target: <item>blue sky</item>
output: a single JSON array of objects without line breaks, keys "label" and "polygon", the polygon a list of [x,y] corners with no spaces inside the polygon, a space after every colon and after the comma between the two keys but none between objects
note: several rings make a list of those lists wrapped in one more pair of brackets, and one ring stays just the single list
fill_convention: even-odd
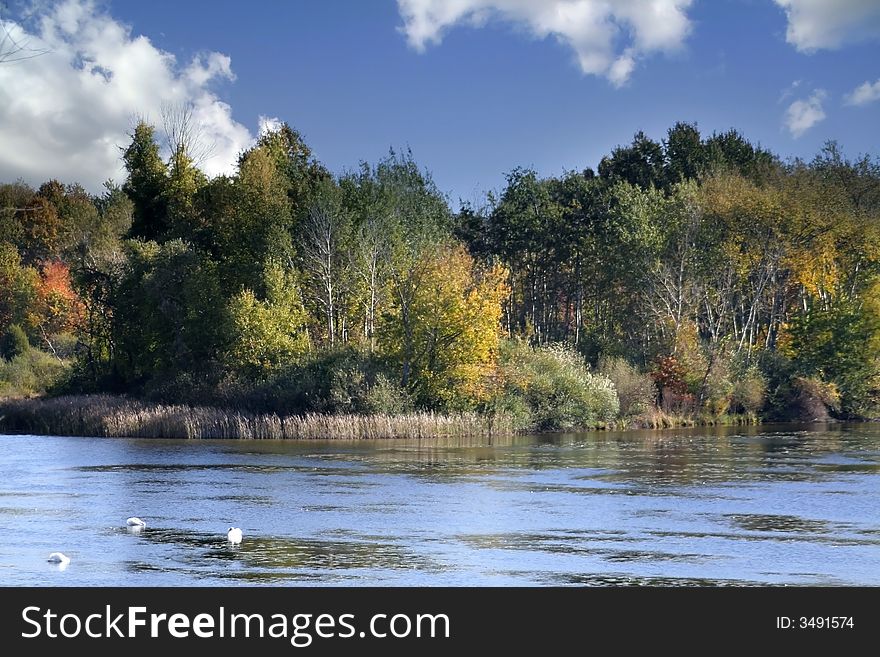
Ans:
[{"label": "blue sky", "polygon": [[[391,147],[409,147],[454,203],[503,186],[504,173],[516,166],[532,166],[545,176],[592,165],[617,144],[627,143],[638,129],[659,140],[676,120],[696,121],[704,134],[735,127],[750,139],[784,156],[812,157],[827,139],[837,139],[847,154],[880,153],[880,1],[869,0],[659,0],[663,13],[642,21],[644,0],[621,0],[604,20],[589,19],[595,0],[546,0],[540,10],[524,0],[459,0],[457,14],[448,0],[285,2],[90,2],[66,0],[68,7],[44,9],[19,24],[31,47],[52,46],[49,55],[0,67],[0,90],[35,76],[78,84],[64,120],[44,108],[25,108],[0,119],[9,127],[24,123],[28,111],[54,128],[54,140],[16,128],[16,151],[30,145],[44,155],[28,161],[0,157],[0,177],[86,176],[88,185],[120,172],[92,170],[82,162],[89,148],[100,146],[105,169],[120,140],[127,103],[151,104],[144,89],[156,83],[155,97],[174,87],[174,100],[190,99],[205,111],[222,142],[215,167],[256,134],[260,116],[283,119],[302,132],[320,159],[335,172],[380,158]],[[63,128],[96,91],[95,73],[70,62],[81,52],[115,76],[94,113],[108,112],[106,120],[96,120],[86,145],[71,143]],[[38,22],[48,14],[60,27],[53,32]],[[146,80],[137,79],[153,66],[168,68]],[[69,158],[53,157],[52,148],[75,149]],[[47,59],[67,56],[67,63]]]}]

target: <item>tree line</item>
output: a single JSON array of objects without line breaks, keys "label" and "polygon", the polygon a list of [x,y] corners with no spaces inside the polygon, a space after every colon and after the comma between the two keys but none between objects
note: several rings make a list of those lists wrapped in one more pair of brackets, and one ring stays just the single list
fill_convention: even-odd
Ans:
[{"label": "tree line", "polygon": [[163,157],[154,127],[141,121],[122,154],[127,179],[93,196],[77,185],[50,181],[35,189],[19,181],[0,188],[0,395],[58,392],[116,392],[146,398],[281,412],[402,413],[417,409],[512,414],[523,428],[568,428],[660,414],[712,420],[736,413],[782,418],[872,417],[880,394],[880,277],[880,163],[866,156],[850,162],[831,142],[811,161],[783,160],[733,131],[703,137],[695,125],[678,122],[659,143],[641,133],[603,158],[597,167],[545,178],[528,168],[512,169],[501,192],[455,210],[410,153],[392,153],[378,162],[334,176],[316,159],[300,134],[286,124],[265,133],[239,159],[236,174],[208,179],[199,169],[197,134],[184,113],[177,116]]}]

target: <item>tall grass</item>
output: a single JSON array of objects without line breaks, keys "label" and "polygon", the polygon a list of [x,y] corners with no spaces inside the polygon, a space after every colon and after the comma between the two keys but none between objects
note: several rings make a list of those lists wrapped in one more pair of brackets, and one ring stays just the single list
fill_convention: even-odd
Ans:
[{"label": "tall grass", "polygon": [[152,404],[120,397],[104,395],[84,395],[52,398],[17,399],[0,401],[0,431],[15,433],[116,437],[217,439],[344,439],[426,438],[504,435],[514,433],[512,420],[504,416],[489,416],[472,413],[446,415],[424,412],[396,415],[331,415],[312,413],[303,415],[281,416],[274,414],[259,414],[209,407]]},{"label": "tall grass", "polygon": [[637,415],[617,421],[611,428],[622,430],[631,429],[664,429],[680,427],[717,426],[738,426],[755,425],[761,423],[760,417],[753,413],[712,415],[707,413],[693,414],[677,414],[665,412],[655,406]]}]

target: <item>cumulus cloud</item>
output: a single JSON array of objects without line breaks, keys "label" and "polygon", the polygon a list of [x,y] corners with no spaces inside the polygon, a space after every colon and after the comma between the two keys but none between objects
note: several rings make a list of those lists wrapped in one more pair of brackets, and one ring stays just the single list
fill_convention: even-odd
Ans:
[{"label": "cumulus cloud", "polygon": [[798,51],[808,52],[823,49],[834,49],[850,43],[873,39],[880,39],[880,2],[876,0],[775,0],[776,4],[784,9],[788,22],[786,36],[787,42],[795,46]]},{"label": "cumulus cloud", "polygon": [[826,118],[822,104],[827,97],[827,93],[821,89],[817,89],[807,98],[794,101],[787,109],[785,117],[785,126],[796,140],[808,130]]},{"label": "cumulus cloud", "polygon": [[229,56],[214,52],[201,54],[185,65],[106,13],[89,0],[66,0],[45,8],[28,23],[28,28],[6,19],[4,26],[18,41],[47,52],[29,60],[0,64],[0,180],[24,179],[35,184],[50,178],[81,182],[94,192],[106,178],[123,178],[119,147],[127,145],[136,117],[143,117],[160,126],[162,107],[186,105],[192,108],[192,119],[200,124],[202,137],[213,145],[211,157],[200,164],[209,176],[232,171],[239,152],[254,141],[250,131],[232,118],[231,108],[210,88],[217,80],[234,80]]},{"label": "cumulus cloud", "polygon": [[690,31],[691,25],[686,12],[693,0],[579,0],[398,0],[398,8],[404,23],[401,29],[413,49],[421,53],[430,45],[438,45],[448,30],[458,25],[480,27],[491,21],[501,21],[524,27],[535,37],[541,39],[552,36],[573,50],[582,71],[586,74],[605,76],[617,87],[629,80],[639,58],[654,52],[668,52],[680,48]]},{"label": "cumulus cloud", "polygon": [[880,100],[880,79],[874,82],[866,81],[852,92],[846,96],[845,100],[846,104],[850,105],[861,106]]},{"label": "cumulus cloud", "polygon": [[195,86],[200,87],[206,85],[212,78],[224,78],[231,81],[235,80],[235,76],[231,69],[231,58],[218,52],[212,52],[205,55],[197,55],[186,69],[185,73],[188,78]]}]

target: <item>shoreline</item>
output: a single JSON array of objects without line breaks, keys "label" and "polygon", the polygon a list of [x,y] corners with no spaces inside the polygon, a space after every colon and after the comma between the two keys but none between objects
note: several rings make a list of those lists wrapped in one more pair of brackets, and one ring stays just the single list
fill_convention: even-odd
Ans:
[{"label": "shoreline", "polygon": [[101,394],[7,399],[0,401],[0,432],[12,435],[43,435],[203,440],[220,439],[255,440],[348,440],[423,439],[458,437],[485,437],[584,432],[657,430],[706,426],[744,426],[761,424],[761,419],[755,415],[674,416],[655,409],[636,417],[553,431],[515,427],[511,417],[470,412],[443,414],[428,411],[394,415],[336,415],[312,413],[297,415],[281,415],[274,413],[259,413],[229,408],[151,403],[119,396]]}]

